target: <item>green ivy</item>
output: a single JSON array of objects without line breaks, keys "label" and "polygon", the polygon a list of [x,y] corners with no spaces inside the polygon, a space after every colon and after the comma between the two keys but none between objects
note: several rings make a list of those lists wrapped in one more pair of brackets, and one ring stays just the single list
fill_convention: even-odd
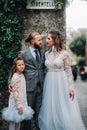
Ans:
[{"label": "green ivy", "polygon": [[24,7],[25,9],[26,3],[27,0],[0,0],[0,87],[6,86],[9,73],[10,68],[13,60],[17,55],[18,52],[21,48],[21,35],[23,31],[24,27],[23,19],[21,14],[23,9]]},{"label": "green ivy", "polygon": [[54,0],[55,2],[55,7],[57,10],[59,6],[68,6],[71,2],[73,0]]}]

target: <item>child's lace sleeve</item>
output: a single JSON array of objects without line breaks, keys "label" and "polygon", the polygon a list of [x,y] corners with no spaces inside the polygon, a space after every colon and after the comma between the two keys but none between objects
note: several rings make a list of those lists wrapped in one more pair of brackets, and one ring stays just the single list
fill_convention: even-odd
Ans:
[{"label": "child's lace sleeve", "polygon": [[70,89],[74,89],[73,86],[74,85],[73,81],[73,77],[72,73],[71,66],[70,54],[66,51],[64,55],[64,68],[66,72],[69,84]]},{"label": "child's lace sleeve", "polygon": [[13,76],[13,79],[11,83],[13,95],[14,95],[14,99],[18,108],[21,107],[22,107],[21,100],[20,99],[20,95],[19,97],[20,93],[19,95],[20,91],[19,85],[20,79],[18,78],[14,78]]}]

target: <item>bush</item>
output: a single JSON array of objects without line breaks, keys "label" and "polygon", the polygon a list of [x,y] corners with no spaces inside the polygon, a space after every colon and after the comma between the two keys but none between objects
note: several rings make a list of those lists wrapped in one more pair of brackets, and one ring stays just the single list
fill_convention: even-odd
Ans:
[{"label": "bush", "polygon": [[26,0],[0,0],[0,87],[5,86],[6,86],[9,73],[10,68],[13,60],[17,55],[18,52],[21,48],[21,38],[24,27],[23,20],[22,16],[20,15],[23,8],[25,8],[26,2]]},{"label": "bush", "polygon": [[80,57],[77,58],[77,62],[78,66],[84,66],[85,64],[85,57],[78,56]]}]

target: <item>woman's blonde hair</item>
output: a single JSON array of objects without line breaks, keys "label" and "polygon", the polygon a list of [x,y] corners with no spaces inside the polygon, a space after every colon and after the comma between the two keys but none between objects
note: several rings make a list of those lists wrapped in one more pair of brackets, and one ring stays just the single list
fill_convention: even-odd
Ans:
[{"label": "woman's blonde hair", "polygon": [[55,48],[56,48],[56,51],[58,51],[62,50],[62,40],[59,32],[57,31],[50,31],[49,34],[51,34],[51,38],[53,39]]},{"label": "woman's blonde hair", "polygon": [[16,57],[13,61],[13,63],[10,73],[10,79],[16,71],[16,69],[17,61],[20,60],[24,61],[25,60],[21,57],[20,56]]}]

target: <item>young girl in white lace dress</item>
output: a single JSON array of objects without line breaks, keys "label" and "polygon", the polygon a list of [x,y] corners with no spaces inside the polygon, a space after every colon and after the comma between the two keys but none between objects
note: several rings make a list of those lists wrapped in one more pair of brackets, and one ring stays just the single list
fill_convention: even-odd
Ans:
[{"label": "young girl in white lace dress", "polygon": [[47,44],[47,45],[50,49],[46,52],[45,57],[45,64],[47,68],[47,72],[45,78],[43,90],[43,95],[42,104],[39,115],[38,119],[39,123],[39,126],[40,130],[85,130],[85,128],[82,120],[77,101],[74,87],[72,73],[70,63],[70,57],[69,53],[65,50],[62,49],[62,42],[61,37],[58,31],[53,31],[49,32],[46,40]]},{"label": "young girl in white lace dress", "polygon": [[23,59],[20,57],[18,57],[14,59],[13,64],[11,71],[11,80],[12,92],[10,93],[9,100],[9,105],[8,107],[3,109],[2,114],[2,118],[7,121],[9,121],[9,130],[20,130],[20,122],[23,120],[30,120],[33,116],[34,112],[27,104],[26,89],[26,83],[25,78],[22,72],[23,72],[25,68],[25,64]]}]

